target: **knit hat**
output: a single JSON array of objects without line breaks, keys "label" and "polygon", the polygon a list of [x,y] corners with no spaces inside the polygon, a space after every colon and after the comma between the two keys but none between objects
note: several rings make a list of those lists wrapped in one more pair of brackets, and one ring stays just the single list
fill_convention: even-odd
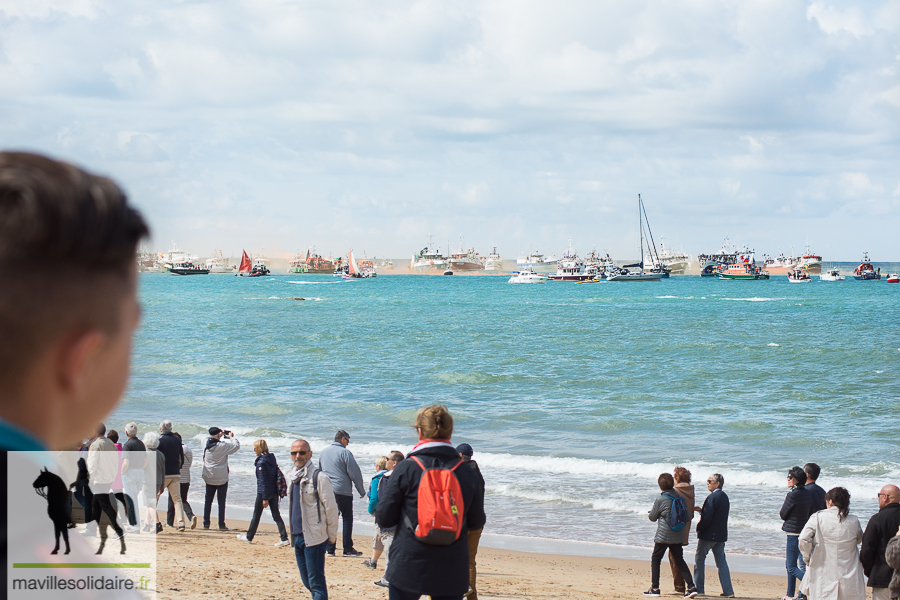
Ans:
[{"label": "knit hat", "polygon": [[208,431],[210,436],[213,436],[217,435],[223,431],[219,428],[214,426],[215,427],[210,427]]}]

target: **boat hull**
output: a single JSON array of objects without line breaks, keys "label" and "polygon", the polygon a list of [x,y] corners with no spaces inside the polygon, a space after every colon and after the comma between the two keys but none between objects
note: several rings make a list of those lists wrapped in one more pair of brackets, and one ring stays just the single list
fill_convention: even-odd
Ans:
[{"label": "boat hull", "polygon": [[169,270],[169,272],[176,275],[186,276],[191,275],[209,275],[209,269],[185,269],[173,268]]},{"label": "boat hull", "polygon": [[881,278],[880,274],[874,273],[865,273],[861,275],[854,275],[854,279],[863,281],[872,280],[880,280]]},{"label": "boat hull", "polygon": [[565,275],[552,275],[548,276],[548,280],[559,281],[583,281],[596,278],[596,274],[569,274]]},{"label": "boat hull", "polygon": [[485,270],[484,264],[472,260],[464,259],[449,259],[448,268],[454,271],[468,271]]},{"label": "boat hull", "polygon": [[719,279],[728,280],[769,280],[769,274],[762,273],[764,274],[748,275],[743,275],[721,274],[717,275]]},{"label": "boat hull", "polygon": [[664,276],[660,273],[640,273],[638,274],[619,274],[606,278],[610,281],[659,281]]}]

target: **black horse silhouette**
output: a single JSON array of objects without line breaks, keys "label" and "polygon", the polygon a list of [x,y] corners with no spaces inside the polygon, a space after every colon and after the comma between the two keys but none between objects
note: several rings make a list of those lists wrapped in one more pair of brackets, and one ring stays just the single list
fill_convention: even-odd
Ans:
[{"label": "black horse silhouette", "polygon": [[54,524],[55,540],[55,546],[51,554],[58,554],[60,546],[60,535],[61,533],[66,545],[65,554],[70,554],[68,527],[71,520],[71,502],[68,488],[60,477],[44,468],[33,483],[36,493],[48,501],[48,515]]}]

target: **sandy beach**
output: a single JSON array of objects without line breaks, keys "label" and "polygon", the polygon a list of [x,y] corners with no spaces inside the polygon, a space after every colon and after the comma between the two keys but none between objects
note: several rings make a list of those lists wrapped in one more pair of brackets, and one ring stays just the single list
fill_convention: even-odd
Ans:
[{"label": "sandy beach", "polygon": [[[262,525],[252,545],[238,541],[235,536],[245,530],[248,524],[233,520],[229,524],[233,531],[199,530],[178,533],[168,527],[158,538],[158,597],[162,599],[193,597],[224,599],[252,599],[305,598],[310,596],[302,585],[291,548],[276,548],[272,545],[279,539],[274,525]],[[647,561],[557,555],[484,548],[479,548],[479,597],[483,599],[636,598],[650,586],[649,549]],[[378,572],[365,567],[362,560],[371,554],[371,538],[354,535],[356,548],[365,554],[359,559],[340,558],[326,559],[326,574],[330,597],[336,599],[385,600],[388,590],[372,585],[381,576],[382,560]],[[737,598],[779,598],[783,595],[785,579],[780,577],[732,572],[732,578]],[[717,598],[721,592],[711,554],[707,563],[706,594]],[[661,584],[663,597],[679,598],[672,587],[669,566],[663,561]]]}]

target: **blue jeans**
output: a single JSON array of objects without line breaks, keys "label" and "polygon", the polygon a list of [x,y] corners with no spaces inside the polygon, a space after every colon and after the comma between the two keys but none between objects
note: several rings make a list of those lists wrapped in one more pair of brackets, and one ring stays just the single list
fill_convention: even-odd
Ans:
[{"label": "blue jeans", "polygon": [[294,548],[296,560],[303,584],[311,592],[313,600],[328,600],[328,592],[325,577],[325,552],[328,540],[314,546],[305,546],[303,534],[292,536],[292,543]]},{"label": "blue jeans", "polygon": [[694,575],[695,585],[699,594],[703,595],[705,592],[705,585],[704,581],[705,571],[705,560],[710,550],[712,550],[718,572],[718,576],[723,593],[727,595],[734,594],[733,588],[730,576],[730,571],[726,561],[724,548],[725,542],[715,542],[706,540],[698,539],[695,557]]},{"label": "blue jeans", "polygon": [[786,549],[786,567],[788,582],[786,596],[793,597],[795,593],[795,578],[801,581],[805,573],[805,564],[799,550],[799,536],[788,535]]},{"label": "blue jeans", "polygon": [[[418,594],[404,591],[399,589],[392,585],[389,585],[389,600],[418,600],[421,596]],[[439,596],[431,595],[432,600],[462,600],[463,596]]]}]

